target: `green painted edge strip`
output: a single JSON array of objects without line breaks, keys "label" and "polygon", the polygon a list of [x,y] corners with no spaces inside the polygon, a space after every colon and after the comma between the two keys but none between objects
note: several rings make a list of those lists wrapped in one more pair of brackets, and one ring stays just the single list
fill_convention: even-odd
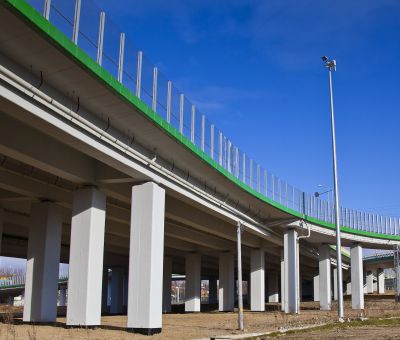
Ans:
[{"label": "green painted edge strip", "polygon": [[[71,57],[105,84],[118,95],[145,115],[156,125],[160,127],[171,136],[184,145],[201,159],[241,188],[262,201],[278,209],[296,217],[329,229],[335,229],[335,225],[303,214],[274,201],[258,192],[234,176],[225,169],[193,143],[165,120],[139,99],[129,90],[107,71],[93,60],[89,55],[76,45],[56,27],[47,20],[29,4],[24,0],[4,0],[8,5],[34,26],[55,44],[57,48]],[[400,240],[400,236],[382,234],[354,229],[342,226],[341,231],[345,233],[383,239],[394,240]]]}]

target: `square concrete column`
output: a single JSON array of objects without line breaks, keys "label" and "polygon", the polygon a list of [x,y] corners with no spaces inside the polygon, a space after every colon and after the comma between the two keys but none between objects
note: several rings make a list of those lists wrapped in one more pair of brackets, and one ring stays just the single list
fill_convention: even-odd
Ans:
[{"label": "square concrete column", "polygon": [[234,311],[235,289],[234,264],[234,253],[230,252],[226,252],[224,253],[220,253],[219,258],[219,311]]},{"label": "square concrete column", "polygon": [[200,312],[201,302],[201,255],[196,253],[190,253],[186,255],[185,266],[185,273],[186,277],[185,286],[185,312]]},{"label": "square concrete column", "polygon": [[338,299],[338,293],[337,276],[337,268],[336,266],[333,270],[333,289],[334,287],[333,291],[334,301],[337,301]]},{"label": "square concrete column", "polygon": [[278,287],[279,283],[278,276],[277,272],[273,271],[272,273],[272,271],[268,273],[268,301],[271,303],[278,303],[279,301],[279,294]]},{"label": "square concrete column", "polygon": [[129,272],[128,268],[125,268],[123,271],[123,299],[122,303],[123,309],[123,313],[127,313],[128,298],[129,282]]},{"label": "square concrete column", "polygon": [[65,306],[66,304],[66,290],[67,292],[66,286],[60,286],[59,293],[59,306]]},{"label": "square concrete column", "polygon": [[366,284],[367,290],[367,294],[372,294],[374,292],[374,288],[373,271],[367,271]]},{"label": "square concrete column", "polygon": [[346,284],[346,295],[351,295],[351,281],[347,281]]},{"label": "square concrete column", "polygon": [[380,268],[379,268],[377,272],[377,280],[378,290],[378,294],[384,294],[385,292],[385,279],[384,270]]},{"label": "square concrete column", "polygon": [[94,188],[87,188],[75,192],[73,199],[71,231],[69,273],[68,290],[67,325],[72,326],[98,326],[101,322],[101,311],[102,289],[103,267],[104,243],[106,200],[106,196],[101,192]]},{"label": "square concrete column", "polygon": [[217,278],[215,277],[210,277],[209,280],[209,304],[216,304],[218,301],[218,291]]},{"label": "square concrete column", "polygon": [[110,313],[113,314],[121,314],[123,311],[123,277],[124,273],[122,268],[117,268],[113,267],[111,273],[111,298]]},{"label": "square concrete column", "polygon": [[298,239],[297,241],[298,232],[294,229],[286,229],[284,235],[284,246],[285,288],[285,313],[299,313],[300,306],[299,299],[300,284],[299,275],[299,264]]},{"label": "square concrete column", "polygon": [[58,206],[53,203],[45,202],[41,203],[34,203],[31,207],[31,213],[26,270],[25,297],[23,315],[23,321],[39,323],[43,322],[55,322],[57,314],[57,306],[58,284],[60,252],[61,242],[62,220],[62,214]]},{"label": "square concrete column", "polygon": [[163,313],[167,313],[171,312],[171,295],[172,273],[172,258],[170,257],[165,257],[164,260],[163,281]]},{"label": "square concrete column", "polygon": [[129,262],[128,315],[128,321],[127,326],[131,331],[149,335],[161,332],[162,324],[162,301],[163,279],[164,241],[165,199],[165,190],[152,182],[148,182],[144,184],[132,187],[131,217],[130,243]]},{"label": "square concrete column", "polygon": [[319,275],[314,275],[313,280],[313,299],[315,302],[319,302],[320,300],[319,294],[320,290],[319,285],[320,279]]},{"label": "square concrete column", "polygon": [[251,298],[250,305],[251,311],[265,311],[265,255],[263,250],[259,249],[251,249],[251,263],[250,267],[251,273]]},{"label": "square concrete column", "polygon": [[360,245],[357,244],[352,246],[350,251],[351,263],[351,283],[352,305],[352,309],[364,309],[364,296],[363,273],[363,269],[362,248]]},{"label": "square concrete column", "polygon": [[319,246],[319,280],[320,278],[319,286],[319,290],[320,310],[331,310],[331,271],[330,252],[330,248],[328,244],[324,244]]},{"label": "square concrete column", "polygon": [[285,291],[285,265],[284,256],[284,252],[282,249],[281,253],[280,270],[281,281],[280,282],[281,286],[280,297],[281,307],[281,311],[285,311],[285,302],[286,298]]}]

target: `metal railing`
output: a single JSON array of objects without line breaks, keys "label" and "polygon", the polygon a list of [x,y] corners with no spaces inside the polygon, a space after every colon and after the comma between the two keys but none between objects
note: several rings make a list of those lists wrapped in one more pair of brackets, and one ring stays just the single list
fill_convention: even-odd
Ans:
[{"label": "metal railing", "polygon": [[[0,290],[3,289],[23,287],[25,284],[26,279],[26,275],[24,274],[18,274],[20,275],[15,275],[3,276],[0,280]],[[68,281],[68,273],[60,273],[59,276],[59,283]]]},{"label": "metal railing", "polygon": [[[83,50],[127,88],[213,160],[240,181],[264,196],[288,208],[329,223],[334,223],[334,207],[332,203],[301,191],[278,177],[256,162],[208,119],[203,112],[190,101],[185,94],[177,89],[171,80],[164,76],[142,53],[92,0],[27,0],[32,6]],[[388,217],[341,207],[341,225],[358,230],[399,236],[400,218]]]}]

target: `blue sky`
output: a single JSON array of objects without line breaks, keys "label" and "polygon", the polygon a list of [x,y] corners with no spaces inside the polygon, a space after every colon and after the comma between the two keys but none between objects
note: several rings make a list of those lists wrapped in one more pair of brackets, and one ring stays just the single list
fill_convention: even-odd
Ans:
[{"label": "blue sky", "polygon": [[332,188],[331,145],[329,99],[327,71],[322,67],[321,56],[325,54],[337,59],[339,69],[334,76],[334,93],[336,110],[340,191],[342,204],[349,207],[398,216],[400,207],[400,163],[399,154],[400,98],[399,91],[400,69],[397,64],[400,57],[400,2],[395,0],[369,1],[336,1],[331,3],[322,1],[253,1],[249,0],[223,1],[204,0],[200,1],[156,0],[114,1],[98,0],[97,2],[128,36],[191,100],[237,144],[256,160],[282,178],[304,190],[314,192],[319,184]]}]

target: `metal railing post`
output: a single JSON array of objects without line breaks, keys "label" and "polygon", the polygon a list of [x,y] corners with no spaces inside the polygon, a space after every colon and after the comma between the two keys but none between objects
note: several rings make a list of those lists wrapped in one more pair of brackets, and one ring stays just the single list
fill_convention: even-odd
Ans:
[{"label": "metal railing post", "polygon": [[[119,53],[118,72],[118,80],[121,84],[122,83],[123,75],[124,54],[125,36],[125,34],[124,33],[120,33],[120,42]],[[156,71],[156,68],[155,69]]]},{"label": "metal railing post", "polygon": [[201,149],[204,153],[205,147],[205,116],[206,115],[202,114],[201,119]]},{"label": "metal railing post", "polygon": [[194,145],[195,141],[195,105],[192,105],[191,114],[191,141]]},{"label": "metal railing post", "polygon": [[211,124],[210,129],[210,155],[213,160],[214,158],[214,126],[215,125]]},{"label": "metal railing post", "polygon": [[44,2],[44,6],[43,15],[46,20],[49,20],[51,5],[51,0],[45,0]]},{"label": "metal railing post", "polygon": [[181,94],[180,97],[180,110],[179,127],[179,131],[183,136],[183,130],[184,124],[183,119],[184,121],[184,94]]},{"label": "metal railing post", "polygon": [[79,32],[80,14],[81,4],[81,0],[75,0],[75,9],[73,27],[73,32],[72,39],[73,43],[77,45],[78,41]]},{"label": "metal railing post", "polygon": [[169,81],[167,83],[167,107],[166,118],[168,123],[172,122],[171,121],[171,103],[172,87],[172,83],[173,82]]},{"label": "metal railing post", "polygon": [[97,62],[101,67],[102,63],[103,46],[104,38],[105,18],[105,12],[103,11],[100,12],[99,28],[98,41],[97,58]]},{"label": "metal railing post", "polygon": [[222,156],[223,148],[223,138],[221,130],[219,133],[219,165],[222,166],[223,164],[223,154]]},{"label": "metal railing post", "polygon": [[137,71],[136,90],[136,95],[140,100],[141,96],[141,85],[142,67],[142,51],[138,51],[138,56]]}]

